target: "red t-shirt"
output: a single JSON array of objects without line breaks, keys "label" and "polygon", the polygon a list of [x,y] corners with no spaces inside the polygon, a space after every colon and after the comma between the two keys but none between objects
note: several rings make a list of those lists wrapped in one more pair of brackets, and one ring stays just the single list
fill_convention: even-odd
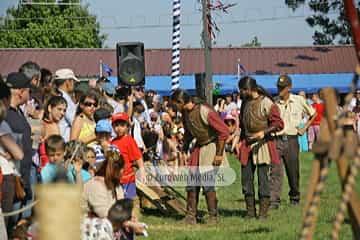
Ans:
[{"label": "red t-shirt", "polygon": [[317,114],[312,124],[313,125],[320,125],[321,121],[322,120],[325,108],[324,104],[322,103],[313,103],[312,106],[315,110]]},{"label": "red t-shirt", "polygon": [[133,168],[133,162],[141,158],[142,158],[142,154],[135,141],[130,135],[126,135],[121,137],[116,137],[116,138],[112,140],[111,144],[115,145],[119,149],[122,156],[125,162],[125,165],[122,178],[121,178],[120,182],[124,184],[134,182],[135,180],[135,174]]}]

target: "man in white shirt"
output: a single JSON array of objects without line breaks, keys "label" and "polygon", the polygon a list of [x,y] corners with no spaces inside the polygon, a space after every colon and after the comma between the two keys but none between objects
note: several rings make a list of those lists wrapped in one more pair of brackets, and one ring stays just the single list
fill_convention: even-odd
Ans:
[{"label": "man in white shirt", "polygon": [[59,123],[60,132],[62,136],[66,142],[70,140],[70,131],[72,123],[75,117],[77,107],[73,100],[71,96],[72,96],[74,89],[75,82],[79,82],[74,73],[71,69],[60,69],[55,72],[54,84],[56,85],[58,91],[60,92],[67,102],[67,109],[64,117]]},{"label": "man in white shirt", "polygon": [[151,123],[148,106],[145,100],[145,95],[143,86],[138,86],[134,88],[134,94],[137,101],[140,101],[144,108],[144,112],[142,114],[145,121],[149,124]]},{"label": "man in white shirt", "polygon": [[[290,91],[292,87],[292,81],[290,77],[286,75],[281,75],[277,82],[277,86],[279,95],[275,102],[279,108],[281,117],[284,122],[284,127],[282,131],[276,133],[276,142],[278,151],[281,159],[281,164],[272,164],[271,175],[271,182],[270,186],[271,192],[271,208],[275,209],[279,207],[281,202],[280,198],[282,190],[283,176],[284,176],[283,169],[283,165],[285,168],[290,190],[289,195],[291,205],[298,205],[300,201],[300,176],[299,149],[298,136],[304,134],[316,117],[316,112],[306,101],[302,96],[291,94]],[[303,128],[299,127],[304,114],[309,115],[309,119]]]},{"label": "man in white shirt", "polygon": [[133,112],[132,121],[133,123],[132,130],[131,134],[135,140],[138,146],[142,151],[146,150],[146,147],[144,141],[142,137],[142,125],[145,120],[143,118],[142,114],[144,111],[145,110],[144,107],[141,102],[137,101],[133,103]]}]

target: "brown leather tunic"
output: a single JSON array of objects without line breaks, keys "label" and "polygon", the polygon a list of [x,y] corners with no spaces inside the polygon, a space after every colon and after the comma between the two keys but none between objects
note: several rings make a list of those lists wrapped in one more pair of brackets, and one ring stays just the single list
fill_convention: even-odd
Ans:
[{"label": "brown leather tunic", "polygon": [[254,133],[267,129],[269,126],[267,117],[262,111],[261,107],[261,103],[265,97],[261,96],[256,99],[250,100],[248,101],[244,107],[243,111],[242,122],[244,127],[245,135],[247,136]]},{"label": "brown leather tunic", "polygon": [[201,116],[200,110],[201,104],[196,104],[192,111],[187,113],[183,118],[186,129],[190,132],[193,137],[197,139],[197,143],[200,147],[201,146],[205,145],[211,142],[214,142],[217,138],[216,132],[205,123]]}]

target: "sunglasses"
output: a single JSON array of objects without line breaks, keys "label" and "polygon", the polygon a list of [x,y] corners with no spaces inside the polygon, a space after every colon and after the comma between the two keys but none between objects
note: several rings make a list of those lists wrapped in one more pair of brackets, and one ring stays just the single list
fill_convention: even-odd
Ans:
[{"label": "sunglasses", "polygon": [[95,102],[84,102],[83,105],[89,107],[93,106],[96,107],[99,105]]}]

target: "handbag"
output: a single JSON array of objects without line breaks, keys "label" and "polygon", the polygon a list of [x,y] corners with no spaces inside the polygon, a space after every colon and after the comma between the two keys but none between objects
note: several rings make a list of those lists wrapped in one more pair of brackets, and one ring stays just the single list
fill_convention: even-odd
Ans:
[{"label": "handbag", "polygon": [[24,188],[23,183],[21,176],[15,176],[15,202],[21,201],[24,200],[24,199],[26,195]]}]

